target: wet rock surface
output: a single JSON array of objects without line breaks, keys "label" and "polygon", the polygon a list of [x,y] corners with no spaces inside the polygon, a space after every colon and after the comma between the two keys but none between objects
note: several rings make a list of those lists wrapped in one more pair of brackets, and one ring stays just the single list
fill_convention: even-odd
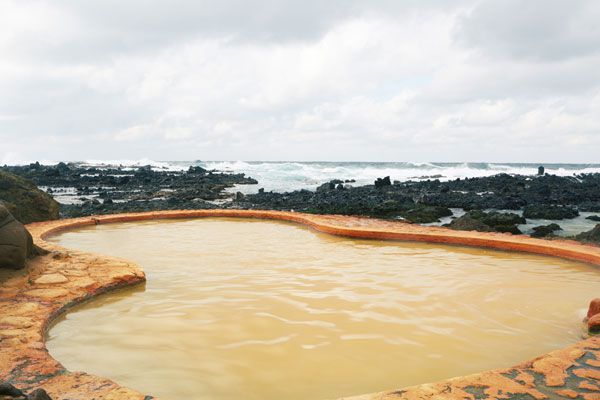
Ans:
[{"label": "wet rock surface", "polygon": [[34,183],[16,175],[0,170],[0,203],[6,207],[16,219],[25,224],[33,222],[50,220],[59,218],[59,204],[48,194],[38,189]]},{"label": "wet rock surface", "polygon": [[7,208],[0,204],[0,268],[13,269],[20,269],[24,267],[27,259],[44,253],[44,251],[34,245],[32,237],[25,227],[11,215]]}]

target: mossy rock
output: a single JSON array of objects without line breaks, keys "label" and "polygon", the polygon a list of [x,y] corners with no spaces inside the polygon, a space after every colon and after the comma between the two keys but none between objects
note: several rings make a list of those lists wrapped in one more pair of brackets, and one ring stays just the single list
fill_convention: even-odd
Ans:
[{"label": "mossy rock", "polygon": [[21,177],[2,171],[0,171],[0,201],[17,220],[25,224],[33,222],[57,219],[59,218],[59,203],[54,200],[50,195],[40,190],[31,182]]}]

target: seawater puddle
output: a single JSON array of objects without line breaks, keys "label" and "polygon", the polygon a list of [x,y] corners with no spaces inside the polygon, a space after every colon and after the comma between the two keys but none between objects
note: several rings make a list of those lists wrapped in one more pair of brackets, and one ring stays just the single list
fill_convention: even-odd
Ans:
[{"label": "seawater puddle", "polygon": [[66,247],[130,259],[140,264],[147,273],[147,285],[110,293],[72,310],[49,330],[47,346],[51,354],[71,371],[82,370],[112,379],[125,386],[166,399],[325,399],[391,389],[511,365],[578,341],[583,334],[581,321],[590,298],[597,297],[600,279],[597,267],[543,256],[428,244],[356,240],[317,233],[301,226],[269,221],[212,218],[103,225],[66,232],[49,240]]}]

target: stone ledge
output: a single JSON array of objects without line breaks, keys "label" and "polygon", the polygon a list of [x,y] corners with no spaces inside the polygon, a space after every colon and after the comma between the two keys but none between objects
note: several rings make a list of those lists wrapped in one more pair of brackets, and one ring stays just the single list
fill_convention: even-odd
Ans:
[{"label": "stone ledge", "polygon": [[[107,291],[144,282],[146,277],[140,267],[126,260],[69,250],[44,241],[50,235],[77,227],[106,223],[162,219],[213,217],[231,217],[273,219],[300,223],[321,232],[348,237],[389,240],[403,240],[473,246],[540,254],[587,262],[600,266],[600,248],[565,240],[543,240],[507,234],[455,231],[448,229],[351,216],[317,215],[288,212],[244,210],[194,210],[190,211],[172,211],[111,215],[35,223],[27,225],[36,243],[51,252],[30,262],[25,270],[3,273],[0,285],[0,381],[8,381],[25,390],[43,386],[54,399],[96,399],[149,400],[153,397],[125,388],[109,380],[79,372],[69,372],[49,355],[45,347],[45,337],[48,326],[55,318],[70,307]],[[495,370],[397,390],[348,398],[354,400],[431,399],[541,399],[570,398],[600,400],[600,336],[585,339],[570,347],[552,352],[511,368]]]}]

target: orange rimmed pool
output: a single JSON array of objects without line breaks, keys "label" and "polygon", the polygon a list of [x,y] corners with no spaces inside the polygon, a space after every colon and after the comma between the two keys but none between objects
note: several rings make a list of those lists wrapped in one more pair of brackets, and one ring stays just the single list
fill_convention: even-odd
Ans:
[{"label": "orange rimmed pool", "polygon": [[376,391],[507,366],[577,341],[582,335],[581,319],[590,298],[597,296],[600,275],[594,266],[552,258],[525,254],[426,244],[355,240],[324,235],[289,223],[228,219],[198,219],[104,225],[67,232],[50,240],[67,247],[128,258],[142,265],[148,276],[146,287],[130,289],[106,295],[73,310],[49,331],[48,347],[52,355],[71,370],[82,370],[114,379],[121,384],[165,398],[250,399],[320,399]]}]

